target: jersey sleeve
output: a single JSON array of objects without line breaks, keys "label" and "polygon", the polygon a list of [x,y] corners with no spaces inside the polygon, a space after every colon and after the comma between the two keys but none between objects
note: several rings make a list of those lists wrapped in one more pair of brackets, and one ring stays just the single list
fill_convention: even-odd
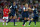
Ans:
[{"label": "jersey sleeve", "polygon": [[34,7],[32,10],[34,11]]},{"label": "jersey sleeve", "polygon": [[25,7],[23,7],[23,10],[25,10]]},{"label": "jersey sleeve", "polygon": [[17,6],[16,7],[17,9]]},{"label": "jersey sleeve", "polygon": [[12,6],[9,7],[12,8]]}]

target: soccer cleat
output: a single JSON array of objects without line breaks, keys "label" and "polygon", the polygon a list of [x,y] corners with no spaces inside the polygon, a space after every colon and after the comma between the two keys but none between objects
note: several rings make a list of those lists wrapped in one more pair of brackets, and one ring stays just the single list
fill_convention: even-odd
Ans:
[{"label": "soccer cleat", "polygon": [[24,26],[26,25],[21,25]]},{"label": "soccer cleat", "polygon": [[29,24],[29,26],[30,26],[30,25]]},{"label": "soccer cleat", "polygon": [[18,24],[13,25],[16,26]]},{"label": "soccer cleat", "polygon": [[6,24],[7,26],[7,23]]},{"label": "soccer cleat", "polygon": [[3,24],[4,26],[4,23]]},{"label": "soccer cleat", "polygon": [[26,24],[26,23],[25,22],[25,24]]},{"label": "soccer cleat", "polygon": [[4,27],[4,24],[3,25]]},{"label": "soccer cleat", "polygon": [[28,26],[30,26],[29,24]]},{"label": "soccer cleat", "polygon": [[35,24],[34,26],[36,26]]},{"label": "soccer cleat", "polygon": [[23,24],[22,26],[24,26]]},{"label": "soccer cleat", "polygon": [[17,25],[16,23],[15,25]]}]

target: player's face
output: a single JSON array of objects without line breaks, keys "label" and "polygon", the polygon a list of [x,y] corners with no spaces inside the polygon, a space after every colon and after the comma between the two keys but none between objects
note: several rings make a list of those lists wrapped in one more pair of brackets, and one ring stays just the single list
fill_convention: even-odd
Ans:
[{"label": "player's face", "polygon": [[8,8],[7,5],[6,8]]},{"label": "player's face", "polygon": [[14,5],[16,5],[15,1],[13,4]]},{"label": "player's face", "polygon": [[28,7],[28,4],[25,4],[25,7]]}]

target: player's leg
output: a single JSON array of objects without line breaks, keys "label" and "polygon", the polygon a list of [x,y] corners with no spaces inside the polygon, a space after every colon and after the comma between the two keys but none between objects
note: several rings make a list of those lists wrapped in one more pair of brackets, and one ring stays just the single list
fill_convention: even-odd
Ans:
[{"label": "player's leg", "polygon": [[23,26],[25,26],[26,19],[26,15],[24,11],[22,14],[22,16],[24,20],[23,22]]},{"label": "player's leg", "polygon": [[8,22],[7,23],[11,21],[12,18],[12,14],[10,12]]},{"label": "player's leg", "polygon": [[5,20],[4,22],[5,18],[4,16],[3,19],[3,26],[4,24]]},{"label": "player's leg", "polygon": [[15,16],[13,16],[13,17],[14,27],[15,25]]},{"label": "player's leg", "polygon": [[26,21],[26,17],[24,17],[24,19],[23,26],[24,26]]},{"label": "player's leg", "polygon": [[13,16],[14,27],[16,25],[18,24],[15,24],[16,14],[14,12],[12,16]]},{"label": "player's leg", "polygon": [[29,22],[29,26],[31,23],[31,19]]},{"label": "player's leg", "polygon": [[36,24],[36,20],[34,20],[35,26]]},{"label": "player's leg", "polygon": [[35,24],[36,26],[36,18],[35,16],[33,20]]},{"label": "player's leg", "polygon": [[38,17],[38,15],[34,16],[34,22],[36,26],[36,21]]},{"label": "player's leg", "polygon": [[7,23],[9,23],[11,21],[12,17],[11,15],[10,18],[9,18]]},{"label": "player's leg", "polygon": [[8,17],[6,17],[6,24],[7,26],[8,18]]},{"label": "player's leg", "polygon": [[31,18],[29,22],[29,26],[31,23],[32,20],[33,22],[33,18]]}]

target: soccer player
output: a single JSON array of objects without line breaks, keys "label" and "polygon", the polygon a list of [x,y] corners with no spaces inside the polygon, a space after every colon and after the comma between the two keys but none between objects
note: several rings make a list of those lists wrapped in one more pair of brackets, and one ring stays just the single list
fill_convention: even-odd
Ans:
[{"label": "soccer player", "polygon": [[7,4],[3,10],[3,24],[3,26],[5,21],[4,20],[6,20],[6,26],[7,24],[8,19],[9,11]]},{"label": "soccer player", "polygon": [[11,21],[12,17],[13,19],[14,25],[15,27],[15,20],[16,16],[15,16],[17,8],[17,6],[15,2],[13,2],[10,8],[11,12],[10,15],[9,13],[10,18],[7,23]]},{"label": "soccer player", "polygon": [[31,21],[35,21],[34,22],[36,26],[36,20],[38,17],[38,12],[36,6],[34,6],[32,10],[33,10],[33,13],[34,15],[31,19],[29,23],[30,26],[31,22]]},{"label": "soccer player", "polygon": [[24,20],[23,25],[21,26],[25,26],[26,19],[27,21],[29,19],[28,10],[28,4],[25,4],[23,8],[22,17]]}]

